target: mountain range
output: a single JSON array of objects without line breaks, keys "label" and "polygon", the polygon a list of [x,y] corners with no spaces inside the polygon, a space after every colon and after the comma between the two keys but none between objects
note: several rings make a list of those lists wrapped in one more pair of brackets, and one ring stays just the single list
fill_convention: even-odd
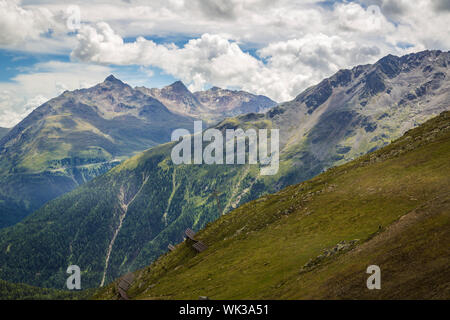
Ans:
[{"label": "mountain range", "polygon": [[225,118],[252,112],[261,113],[266,111],[277,104],[274,101],[264,96],[258,95],[254,95],[244,91],[231,90],[214,87],[208,90],[191,93],[180,80],[171,85],[160,89],[150,89],[143,87],[138,87],[137,89],[151,96],[165,104],[171,112],[193,117],[200,118],[210,123],[216,122]]},{"label": "mountain range", "polygon": [[[133,88],[111,75],[103,82],[91,88],[72,91],[67,91],[39,107],[11,130],[0,129],[0,228],[13,224],[48,201],[75,188],[96,176],[101,175],[125,159],[153,146],[169,141],[173,130],[180,128],[192,129],[194,119],[210,120],[206,115],[171,111],[175,104],[181,104],[193,96],[180,81],[162,89]],[[224,90],[230,99],[214,110],[214,106],[209,106],[210,112],[214,112],[217,119],[224,118],[230,109],[237,113],[246,111],[245,105],[253,111],[263,111],[259,99],[271,106],[275,104],[272,100],[251,94]],[[145,92],[175,92],[177,95],[164,95],[163,103]]]},{"label": "mountain range", "polygon": [[199,230],[233,209],[267,194],[276,192],[289,185],[310,179],[324,171],[382,147],[401,136],[407,131],[448,109],[450,99],[448,74],[450,61],[450,52],[425,51],[401,57],[387,56],[372,65],[358,66],[350,70],[343,70],[304,91],[291,101],[279,105],[262,114],[251,113],[223,120],[214,127],[222,131],[232,128],[280,128],[280,169],[275,176],[259,176],[259,165],[173,165],[170,156],[173,143],[162,144],[137,155],[78,188],[50,202],[15,226],[0,230],[0,278],[39,286],[64,287],[67,266],[73,264],[81,266],[84,286],[93,287],[106,284],[121,275],[149,264],[165,252],[168,244],[182,242],[184,230],[188,227]]}]

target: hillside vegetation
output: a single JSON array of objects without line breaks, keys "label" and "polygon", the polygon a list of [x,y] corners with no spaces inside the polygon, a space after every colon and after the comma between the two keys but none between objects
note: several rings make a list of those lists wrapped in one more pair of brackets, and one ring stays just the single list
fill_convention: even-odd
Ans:
[{"label": "hillside vegetation", "polygon": [[88,299],[93,292],[92,290],[74,291],[67,291],[53,289],[49,289],[30,286],[25,284],[21,284],[11,283],[1,280],[0,281],[0,300],[84,300]]},{"label": "hillside vegetation", "polygon": [[[190,240],[184,242],[149,266],[135,273],[135,280],[127,295],[134,299],[196,299],[200,296],[207,296],[211,299],[299,299],[312,298],[351,299],[355,298],[374,299],[450,299],[450,196],[450,112],[444,112],[439,116],[412,130],[388,146],[344,165],[330,169],[313,179],[250,202],[222,217],[199,232],[196,237],[210,247],[199,255],[192,247]],[[381,267],[381,290],[367,290],[366,285],[366,268],[373,264]],[[116,281],[93,296],[97,299],[117,299]]]}]

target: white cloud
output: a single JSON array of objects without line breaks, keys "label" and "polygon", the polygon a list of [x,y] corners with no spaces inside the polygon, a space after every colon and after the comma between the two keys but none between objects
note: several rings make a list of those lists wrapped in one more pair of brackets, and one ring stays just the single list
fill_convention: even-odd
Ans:
[{"label": "white cloud", "polygon": [[[304,1],[280,0],[173,0],[169,1],[161,0],[135,0],[128,3],[119,0],[107,1],[80,1],[74,1],[80,5],[83,23],[94,24],[98,22],[106,22],[122,37],[181,35],[192,37],[207,33],[213,34],[226,33],[231,39],[266,45],[271,42],[288,40],[312,33],[323,33],[330,36],[345,33],[352,38],[372,36],[377,31],[382,38],[388,34],[403,42],[405,35],[409,42],[419,45],[421,41],[414,32],[398,34],[395,23],[403,25],[411,31],[420,31],[422,25],[426,25],[432,22],[436,31],[440,30],[449,31],[444,18],[449,18],[449,11],[445,1],[433,0],[408,1],[404,0],[367,0],[338,2],[328,10],[319,5],[325,1],[308,0]],[[64,11],[68,4],[48,0],[46,1],[27,1],[27,8],[46,8],[55,14]],[[357,2],[367,5],[376,5],[382,10],[368,10]],[[449,45],[450,40],[441,39],[445,45]],[[434,16],[442,16],[444,19],[434,20]],[[435,38],[434,34],[430,33],[428,38]]]},{"label": "white cloud", "polygon": [[16,1],[8,0],[0,0],[0,44],[16,44],[28,39],[37,39],[41,33],[47,32],[51,25],[51,14],[49,10],[42,8],[39,10],[26,10],[19,6]]},{"label": "white cloud", "polygon": [[343,31],[349,31],[355,33],[362,33],[367,37],[376,34],[383,34],[395,31],[395,26],[390,22],[386,18],[382,13],[380,7],[375,5],[372,5],[366,8],[361,7],[359,4],[353,3],[336,4],[333,13],[333,17],[337,23],[337,26]]},{"label": "white cloud", "polygon": [[308,35],[303,38],[273,43],[260,50],[259,54],[268,61],[267,67],[278,81],[265,83],[265,87],[269,91],[265,93],[273,95],[277,93],[282,100],[287,100],[292,98],[298,94],[304,89],[343,68],[350,68],[358,64],[373,62],[380,56],[380,49],[376,46],[370,46],[343,39],[338,36],[329,36],[322,34]]},{"label": "white cloud", "polygon": [[38,95],[28,100],[24,106],[24,112],[27,113],[31,112],[33,110],[44,103],[49,100],[49,99],[45,97],[42,95]]},{"label": "white cloud", "polygon": [[150,78],[154,76],[154,72],[151,68],[143,67],[145,66],[140,66],[138,70],[146,76],[146,78]]},{"label": "white cloud", "polygon": [[448,23],[450,20],[450,11],[446,10],[436,10],[435,6],[439,1],[420,1],[403,1],[403,10],[397,14],[396,19],[398,26],[395,31],[395,33],[391,33],[386,36],[386,42],[393,43],[405,42],[409,43],[414,47],[409,51],[416,51],[424,49],[439,49],[448,50],[450,47],[450,37],[448,36],[450,32],[450,27]]},{"label": "white cloud", "polygon": [[19,0],[0,0],[0,48],[31,52],[50,53],[65,53],[70,52],[70,48],[74,46],[74,37],[70,37],[66,34],[71,30],[67,29],[65,22],[67,18],[65,12],[56,10],[51,10],[45,6],[33,7],[24,7]]},{"label": "white cloud", "polygon": [[64,26],[64,14],[61,12],[53,12],[44,6],[40,7],[26,8],[21,5],[20,1],[14,0],[0,0],[0,45],[5,46],[16,46],[27,41],[39,40],[47,37],[50,31],[54,35],[58,35],[63,34],[67,31]]},{"label": "white cloud", "polygon": [[121,37],[114,32],[107,23],[98,23],[96,28],[89,26],[83,26],[78,35],[79,43],[72,53],[72,57],[79,60],[100,63],[120,65],[129,65],[134,64],[148,66],[156,66],[190,84],[193,90],[200,89],[207,83],[213,83],[222,84],[226,82],[231,86],[236,85],[241,85],[242,79],[249,77],[245,73],[253,73],[263,67],[262,63],[247,53],[243,52],[235,42],[231,42],[219,35],[204,34],[200,38],[190,40],[182,49],[174,45],[161,45],[141,37],[131,43],[125,43]]},{"label": "white cloud", "polygon": [[[80,6],[82,23],[94,25],[99,22],[106,22],[122,37],[155,36],[160,37],[178,35],[193,38],[205,33],[214,34],[227,34],[229,39],[265,46],[270,43],[300,38],[308,34],[322,33],[331,36],[335,35],[356,41],[372,39],[372,41],[384,41],[384,45],[394,45],[398,42],[407,42],[419,48],[432,44],[444,50],[450,45],[450,38],[445,36],[449,31],[447,22],[450,17],[449,7],[444,0],[420,0],[416,1],[396,0],[366,0],[338,2],[327,9],[320,5],[325,1],[309,0],[303,1],[281,0],[158,0],[135,0],[127,2],[120,0],[103,1],[77,0],[69,2]],[[38,16],[37,12],[43,11],[47,12],[46,17],[51,16],[53,28],[62,29],[65,25],[66,11],[69,4],[54,0],[27,0],[19,9]],[[48,25],[40,26],[35,29],[21,28],[32,34],[37,30],[47,29]],[[25,17],[23,24],[33,25],[35,18]],[[373,7],[368,11],[366,5],[377,5],[380,9]],[[0,0],[6,3],[16,3],[11,0]]]}]

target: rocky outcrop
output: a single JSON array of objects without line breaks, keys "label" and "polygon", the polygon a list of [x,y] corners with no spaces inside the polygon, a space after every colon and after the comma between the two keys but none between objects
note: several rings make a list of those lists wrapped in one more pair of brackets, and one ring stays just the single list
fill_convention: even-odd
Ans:
[{"label": "rocky outcrop", "polygon": [[334,246],[330,248],[324,249],[322,254],[313,259],[311,259],[300,269],[300,273],[308,272],[313,269],[320,264],[325,261],[325,260],[342,253],[351,250],[359,241],[359,239],[353,239],[355,240],[347,241],[343,240]]},{"label": "rocky outcrop", "polygon": [[159,100],[173,112],[193,117],[207,121],[217,121],[229,117],[247,113],[264,112],[277,104],[266,96],[256,95],[243,91],[231,90],[214,87],[205,91],[199,91],[192,93],[180,80],[174,83],[161,89],[149,89],[142,87],[136,88],[140,91]]}]

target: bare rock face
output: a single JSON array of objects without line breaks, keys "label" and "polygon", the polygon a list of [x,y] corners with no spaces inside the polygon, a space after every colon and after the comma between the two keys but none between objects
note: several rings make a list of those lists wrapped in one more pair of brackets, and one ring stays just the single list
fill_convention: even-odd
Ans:
[{"label": "bare rock face", "polygon": [[256,112],[265,112],[270,108],[275,106],[277,103],[265,96],[256,95],[243,91],[230,90],[213,87],[209,90],[192,93],[187,88],[180,80],[174,83],[161,89],[149,89],[142,87],[136,88],[140,91],[157,99],[169,108],[169,110],[175,113],[200,118],[208,122],[216,122],[225,118],[245,113]]},{"label": "bare rock face", "polygon": [[275,106],[276,104],[273,100],[261,95],[254,95],[244,91],[238,91],[223,89],[216,87],[214,87],[206,91],[194,92],[195,97],[208,109],[212,112],[218,112],[228,116],[234,116],[245,113],[261,113],[266,111],[270,108]]},{"label": "bare rock face", "polygon": [[181,81],[177,81],[172,84],[161,89],[154,88],[150,89],[143,87],[138,87],[137,89],[150,96],[160,101],[166,106],[173,112],[180,114],[193,116],[197,117],[201,115],[204,109],[200,102],[196,98]]},{"label": "bare rock face", "polygon": [[292,101],[283,103],[269,111],[266,115],[280,130],[281,142],[285,148],[294,150],[299,154],[297,162],[299,166],[307,162],[320,163],[323,168],[343,163],[389,143],[410,129],[448,109],[450,104],[450,86],[449,75],[450,53],[439,51],[424,51],[400,57],[390,55],[383,58],[373,65],[358,66],[350,70],[341,70],[331,77],[324,80],[317,85],[309,88],[299,95]]}]

